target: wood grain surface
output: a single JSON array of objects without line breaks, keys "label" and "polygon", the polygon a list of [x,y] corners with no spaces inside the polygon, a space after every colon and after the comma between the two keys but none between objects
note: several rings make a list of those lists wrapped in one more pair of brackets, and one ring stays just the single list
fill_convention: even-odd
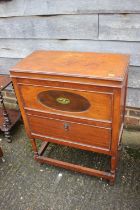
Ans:
[{"label": "wood grain surface", "polygon": [[0,28],[2,28],[2,30],[0,30],[0,38],[30,38],[37,39],[35,38],[46,39],[97,39],[98,31],[98,15],[94,14],[96,15],[64,15],[44,17],[35,16],[31,17],[20,17],[4,18],[0,18]]},{"label": "wood grain surface", "polygon": [[[70,89],[55,88],[54,86],[50,87],[46,87],[40,86],[40,87],[28,84],[29,85],[20,84],[22,85],[19,84],[20,89],[20,93],[22,97],[24,104],[25,107],[28,108],[35,110],[47,112],[52,113],[57,113],[63,115],[63,114],[69,116],[81,117],[98,119],[98,120],[102,121],[106,120],[111,121],[112,109],[111,111],[112,98],[112,94],[104,92],[98,92],[93,90],[93,92],[83,91],[74,90],[69,88]],[[63,91],[67,91],[74,94],[77,94],[83,97],[89,101],[90,105],[89,109],[85,110],[87,111],[79,112],[70,112],[61,110],[57,110],[47,106],[43,105],[38,99],[38,94],[39,94],[44,91],[48,91],[51,90],[58,91],[56,90]],[[51,85],[55,85],[55,81],[54,83]],[[26,97],[28,96],[33,96],[31,97]]]},{"label": "wood grain surface", "polygon": [[99,18],[99,39],[102,40],[115,40],[134,41],[140,41],[140,15],[138,14],[117,14],[112,15],[100,15]]},{"label": "wood grain surface", "polygon": [[[32,116],[28,116],[29,125],[31,128],[31,133],[40,135],[46,137],[44,136],[61,139],[67,141],[78,143],[82,143],[86,145],[96,146],[105,148],[109,150],[110,146],[111,136],[111,130],[106,128],[101,128],[92,126],[88,126],[83,124],[79,124],[67,121],[61,121],[61,120],[45,118],[37,116]],[[69,129],[65,129],[65,125],[67,122],[68,128]]]},{"label": "wood grain surface", "polygon": [[44,15],[66,14],[80,14],[101,13],[139,13],[140,11],[140,1],[138,0],[116,0],[85,0],[76,0],[72,1],[68,0],[39,0],[41,1],[35,0],[14,0],[10,2],[1,3],[0,8],[0,16],[3,17],[15,16]]}]

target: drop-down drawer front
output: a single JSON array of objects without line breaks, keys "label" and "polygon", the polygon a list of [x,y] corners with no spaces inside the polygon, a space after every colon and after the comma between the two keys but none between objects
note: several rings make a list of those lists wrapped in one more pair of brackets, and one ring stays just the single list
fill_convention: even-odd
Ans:
[{"label": "drop-down drawer front", "polygon": [[82,144],[84,145],[98,147],[103,148],[108,150],[110,149],[111,137],[111,129],[109,128],[98,127],[91,125],[84,124],[72,122],[71,121],[49,118],[36,115],[32,115],[28,114],[27,113],[28,121],[31,131],[31,135],[32,135],[39,138],[40,137],[45,137],[49,138],[50,136],[50,142],[52,138],[58,139],[61,143],[66,142],[70,143],[71,142],[75,144],[75,145]]},{"label": "drop-down drawer front", "polygon": [[61,115],[71,116],[81,118],[91,119],[103,122],[112,122],[112,110],[113,98],[113,94],[109,92],[92,91],[82,90],[78,90],[59,87],[51,87],[45,86],[47,87],[32,85],[34,84],[19,84],[20,90],[24,105],[24,108],[27,109],[39,111],[43,112],[54,113]]}]

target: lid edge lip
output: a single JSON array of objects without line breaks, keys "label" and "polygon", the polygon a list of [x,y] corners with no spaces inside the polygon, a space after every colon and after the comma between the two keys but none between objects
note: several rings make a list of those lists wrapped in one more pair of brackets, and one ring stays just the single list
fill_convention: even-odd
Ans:
[{"label": "lid edge lip", "polygon": [[28,70],[29,71],[25,70],[11,69],[10,71],[11,75],[13,73],[11,72],[20,73],[18,74],[23,73],[35,74],[34,73],[45,75],[60,76],[73,77],[77,78],[98,79],[112,81],[117,81],[122,82],[125,76],[125,74],[121,77],[114,77],[116,78],[110,77],[94,76],[87,75],[71,74],[63,73],[49,72],[45,72],[34,70],[36,71]]}]

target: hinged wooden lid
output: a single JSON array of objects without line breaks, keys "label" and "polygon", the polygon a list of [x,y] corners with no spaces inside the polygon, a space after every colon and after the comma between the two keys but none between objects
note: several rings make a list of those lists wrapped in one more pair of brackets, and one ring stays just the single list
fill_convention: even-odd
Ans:
[{"label": "hinged wooden lid", "polygon": [[77,77],[86,78],[101,79],[117,81],[123,81],[125,74],[126,73],[129,61],[129,56],[127,55],[119,54],[97,53],[89,52],[76,52],[54,51],[35,51],[30,55],[25,58],[21,61],[15,66],[11,69],[11,72],[17,72],[36,73],[48,75],[59,75]]}]

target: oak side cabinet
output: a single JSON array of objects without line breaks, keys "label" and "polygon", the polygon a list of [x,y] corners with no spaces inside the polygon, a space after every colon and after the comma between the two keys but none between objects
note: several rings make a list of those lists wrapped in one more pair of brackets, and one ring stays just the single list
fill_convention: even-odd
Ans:
[{"label": "oak side cabinet", "polygon": [[[34,152],[34,158],[41,163],[46,163],[62,167],[91,175],[98,176],[103,178],[109,180],[110,184],[114,183],[119,153],[119,146],[123,129],[128,73],[129,56],[121,54],[93,53],[83,52],[45,51],[36,51],[21,61],[15,66],[10,71],[15,90],[27,133],[32,145]],[[81,166],[47,157],[43,155],[49,143],[51,142],[103,154],[110,156],[110,170],[109,172]],[[38,150],[36,143],[36,139],[42,140],[41,148]]]}]

